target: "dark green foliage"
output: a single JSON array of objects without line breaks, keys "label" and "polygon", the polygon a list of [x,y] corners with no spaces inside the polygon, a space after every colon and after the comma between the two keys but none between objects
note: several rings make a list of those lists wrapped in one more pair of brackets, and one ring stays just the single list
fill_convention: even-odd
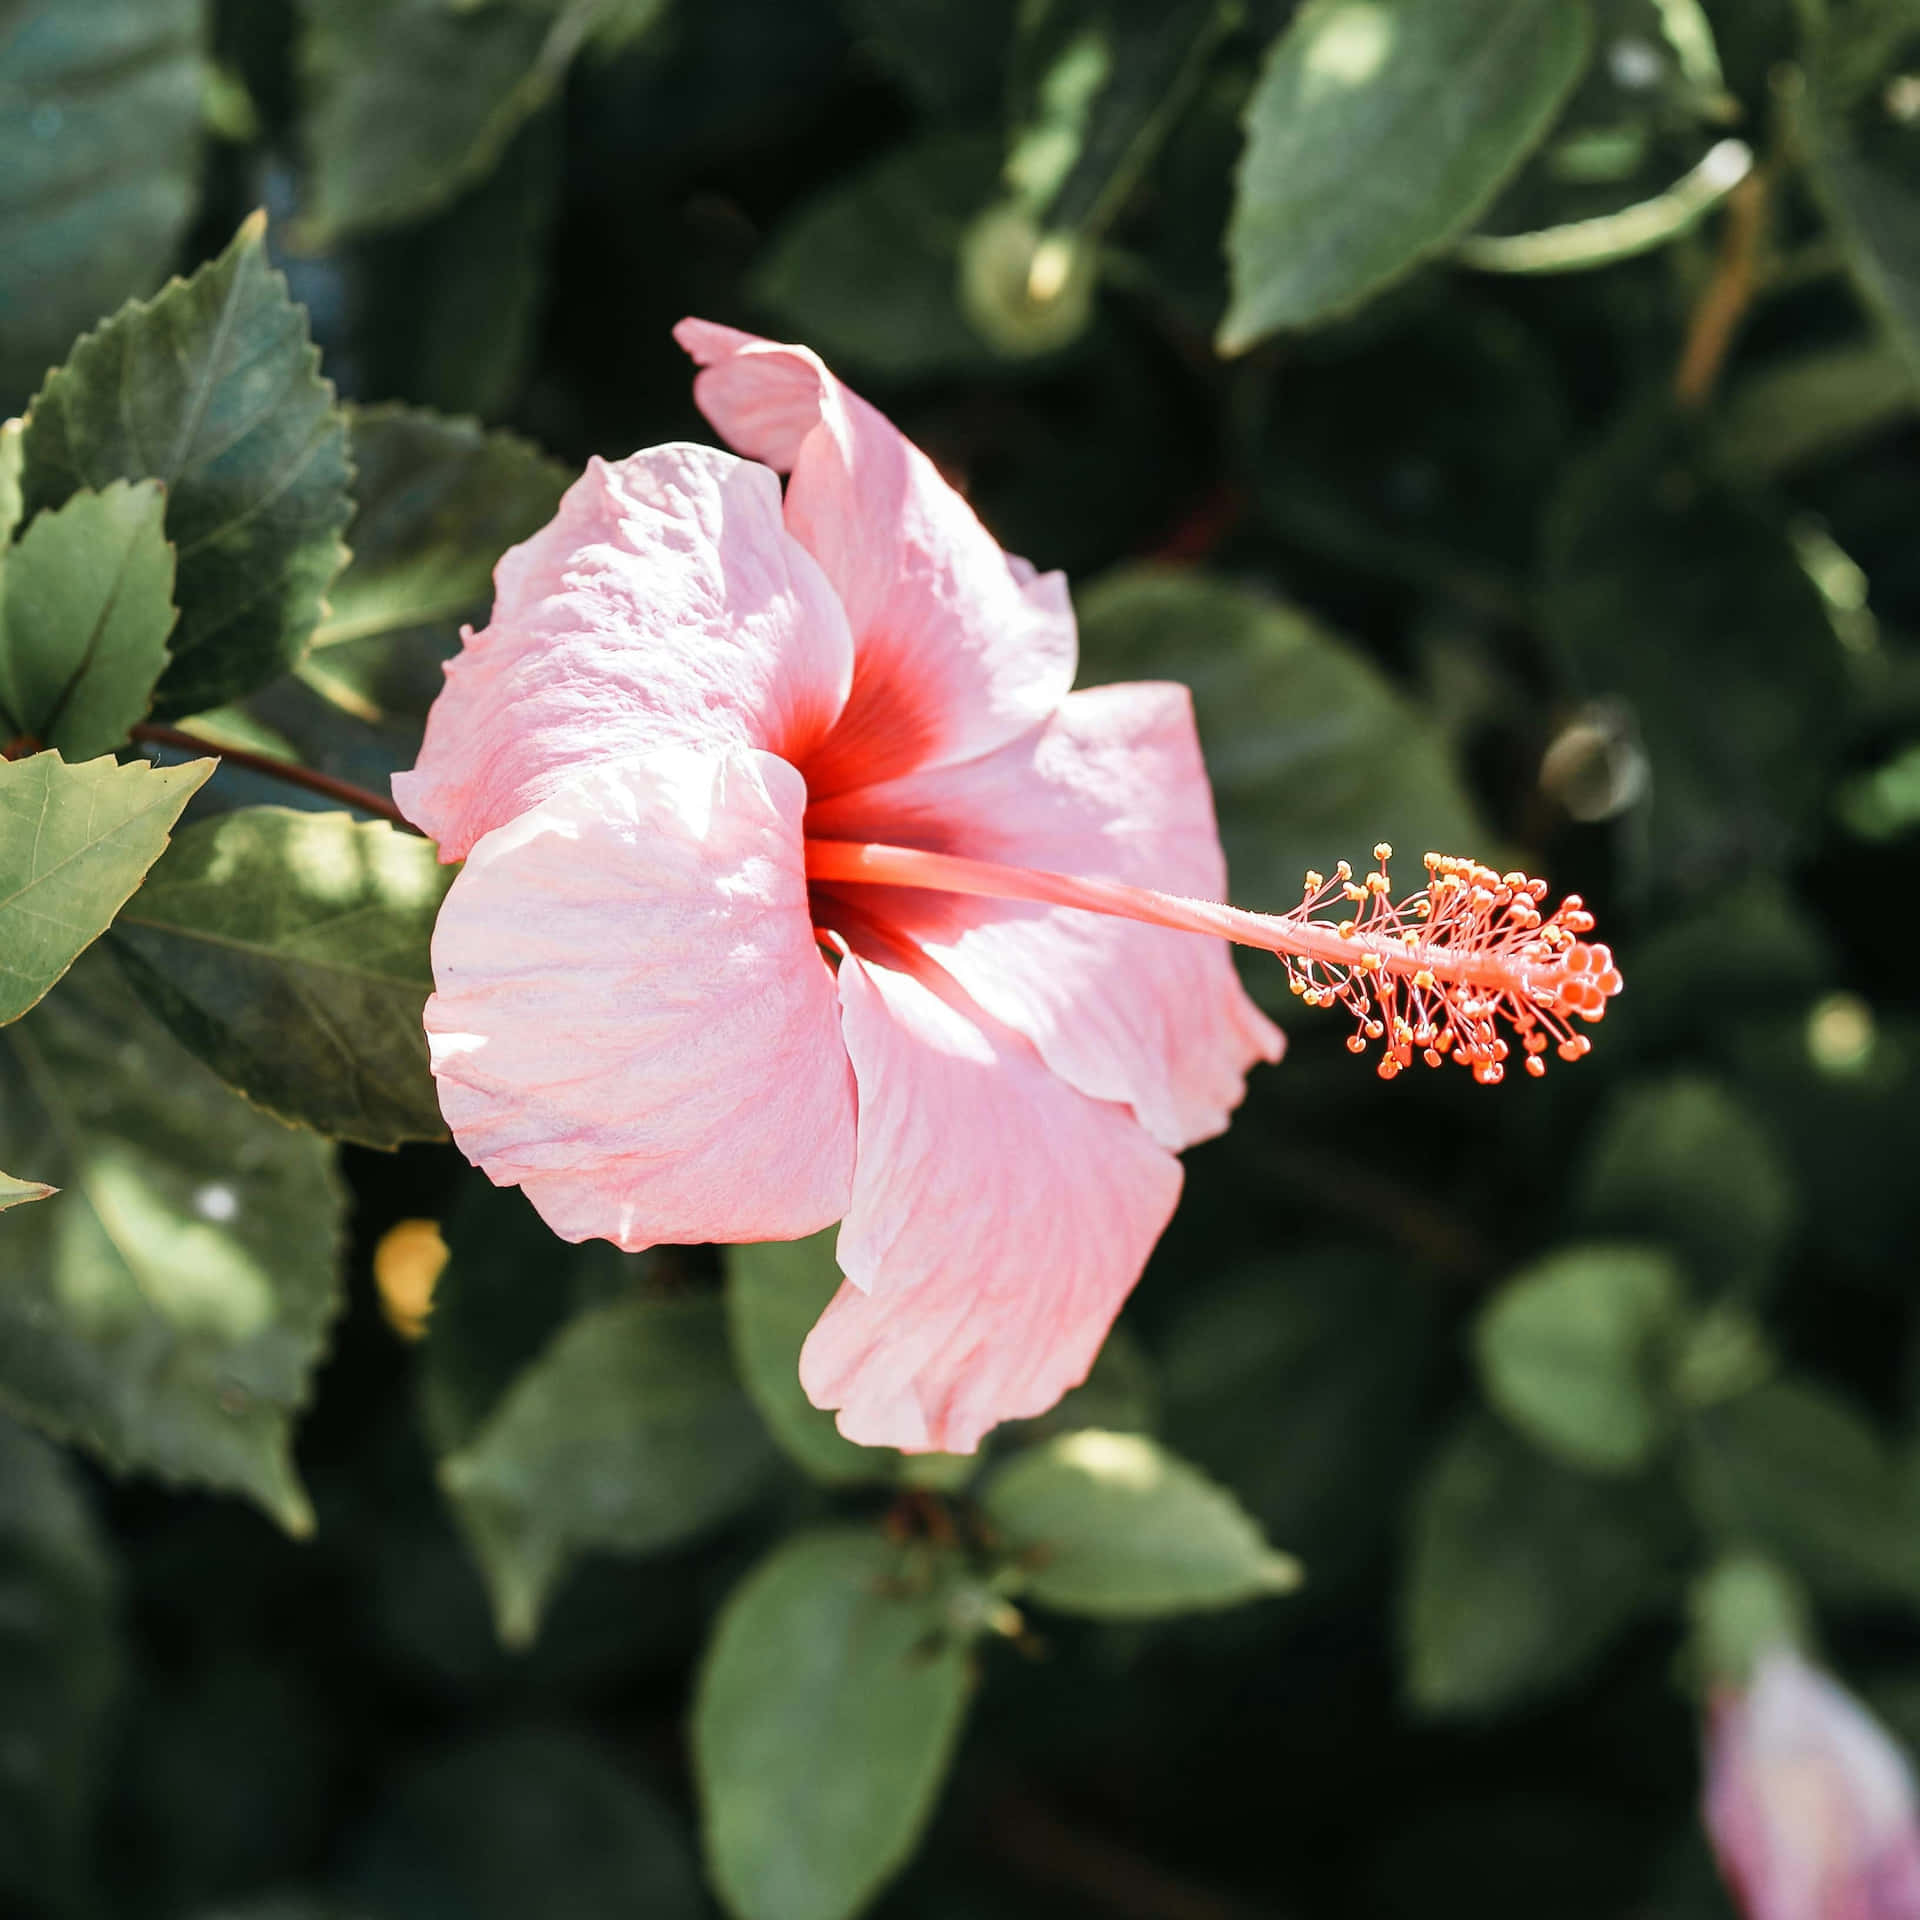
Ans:
[{"label": "dark green foliage", "polygon": [[[1906,1741],[1920,1734],[1920,1184],[1911,1177],[1920,1055],[1909,906],[1920,878],[1920,5],[1880,0],[0,0],[0,417],[0,579],[0,1909],[8,1920],[1154,1920],[1731,1920],[1698,1826],[1703,1704],[1784,1635],[1813,1648]],[[923,446],[1008,551],[1070,574],[1085,684],[1168,678],[1190,687],[1237,904],[1274,913],[1384,839],[1402,893],[1433,849],[1585,895],[1627,981],[1583,1061],[1485,1090],[1454,1071],[1381,1083],[1260,952],[1241,958],[1289,1041],[1219,1139],[1188,1150],[1182,1204],[1086,1383],[964,1458],[856,1447],[800,1389],[799,1350],[841,1281],[835,1235],[731,1249],[570,1244],[446,1143],[422,1025],[436,908],[458,871],[379,813],[505,554],[546,524],[589,457],[712,437],[669,329],[689,313],[807,343]],[[360,811],[289,782],[319,774],[362,788]]]}]

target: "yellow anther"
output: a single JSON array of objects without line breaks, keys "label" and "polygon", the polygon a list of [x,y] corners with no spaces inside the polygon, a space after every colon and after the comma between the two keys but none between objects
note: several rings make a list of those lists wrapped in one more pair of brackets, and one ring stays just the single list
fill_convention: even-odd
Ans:
[{"label": "yellow anther", "polygon": [[1316,870],[1308,870],[1304,877],[1304,890],[1309,894],[1319,891],[1325,884],[1324,876]]},{"label": "yellow anther", "polygon": [[1435,980],[1431,970],[1422,968],[1413,975],[1413,983],[1416,988],[1423,990],[1432,990],[1435,984]]},{"label": "yellow anther", "polygon": [[1349,882],[1352,878],[1352,869],[1348,861],[1342,860],[1337,864],[1335,871],[1335,878],[1342,883]]},{"label": "yellow anther", "polygon": [[1356,923],[1350,919],[1339,923],[1337,930],[1342,939],[1351,939],[1355,937],[1356,929]]},{"label": "yellow anther", "polygon": [[1393,850],[1390,844],[1383,841],[1375,845],[1373,849],[1373,856],[1377,861],[1386,862],[1392,857]]}]

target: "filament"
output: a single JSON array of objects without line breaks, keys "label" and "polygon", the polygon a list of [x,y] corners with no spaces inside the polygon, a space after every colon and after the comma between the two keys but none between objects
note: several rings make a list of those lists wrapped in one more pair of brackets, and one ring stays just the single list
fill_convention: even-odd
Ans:
[{"label": "filament", "polygon": [[835,886],[874,884],[1064,906],[1231,941],[1279,956],[1293,992],[1311,1007],[1343,1007],[1357,1022],[1347,1046],[1357,1054],[1379,1045],[1378,1071],[1389,1080],[1418,1058],[1431,1067],[1452,1059],[1485,1085],[1499,1082],[1516,1047],[1527,1073],[1544,1075],[1547,1052],[1575,1061],[1591,1048],[1573,1024],[1597,1022],[1623,983],[1607,946],[1584,939],[1595,923],[1576,894],[1545,914],[1546,882],[1440,854],[1426,855],[1427,885],[1398,903],[1392,900],[1386,844],[1375,847],[1375,867],[1358,878],[1344,861],[1330,877],[1308,872],[1300,905],[1284,915],[1262,914],[1113,881],[1054,873],[881,844],[809,839],[805,845],[807,878]]}]

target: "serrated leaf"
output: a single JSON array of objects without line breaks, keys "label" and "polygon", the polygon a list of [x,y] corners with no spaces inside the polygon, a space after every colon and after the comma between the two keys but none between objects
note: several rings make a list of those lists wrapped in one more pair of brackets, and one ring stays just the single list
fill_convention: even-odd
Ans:
[{"label": "serrated leaf", "polygon": [[1465,1424],[1441,1447],[1416,1501],[1403,1606],[1407,1689],[1416,1707],[1433,1714],[1484,1714],[1500,1711],[1563,1686],[1575,1678],[1614,1636],[1660,1595],[1670,1527],[1660,1493],[1642,1482],[1597,1478],[1564,1470],[1485,1417]]},{"label": "serrated leaf", "polygon": [[456,7],[443,0],[303,0],[300,56],[307,106],[305,132],[311,172],[305,239],[317,247],[349,234],[398,224],[434,212],[490,173],[514,133],[554,96],[597,11],[577,0],[543,18],[539,9],[510,5]]},{"label": "serrated leaf", "polygon": [[280,1118],[376,1148],[444,1136],[420,1015],[433,984],[429,945],[437,910],[453,877],[430,843],[380,822],[360,823],[347,815],[261,807],[234,810],[182,833],[114,927],[113,948],[140,995],[176,1036],[227,1082]]},{"label": "serrated leaf", "polygon": [[1089,1429],[1059,1437],[1021,1454],[992,1477],[981,1500],[983,1513],[1022,1572],[1023,1590],[1043,1605],[1100,1618],[1138,1619],[1220,1608],[1293,1589],[1301,1578],[1299,1564],[1269,1547],[1260,1529],[1226,1490],[1145,1436]]},{"label": "serrated leaf", "polygon": [[0,1034],[0,1160],[63,1189],[54,1199],[4,1221],[8,1285],[0,1295],[0,1406],[56,1435],[84,1445],[114,1467],[246,1494],[294,1533],[309,1529],[312,1515],[291,1464],[291,1428],[337,1305],[345,1204],[326,1144],[261,1115],[202,1068],[142,1009],[105,956],[92,955],[29,1017]]},{"label": "serrated leaf", "polygon": [[1273,45],[1246,114],[1247,140],[1226,240],[1233,295],[1217,341],[1221,352],[1237,354],[1277,329],[1310,327],[1355,308],[1465,233],[1547,130],[1582,69],[1591,37],[1590,12],[1580,0],[1312,0]]},{"label": "serrated leaf", "polygon": [[719,1301],[639,1299],[589,1309],[574,1317],[518,1376],[474,1435],[441,1463],[440,1478],[483,1563],[503,1640],[519,1646],[532,1640],[545,1602],[574,1554],[595,1549],[634,1553],[658,1550],[712,1526],[747,1503],[762,1486],[771,1457],[763,1434],[732,1373]]},{"label": "serrated leaf", "polygon": [[46,1443],[0,1416],[0,1698],[5,1698],[6,1764],[0,1771],[0,1896],[17,1912],[77,1912],[96,1848],[88,1828],[103,1768],[107,1713],[117,1686],[120,1652],[112,1562],[77,1473]]},{"label": "serrated leaf", "polygon": [[1912,1604],[1920,1594],[1920,1536],[1913,1494],[1895,1456],[1860,1411],[1841,1395],[1810,1380],[1781,1379],[1698,1414],[1687,1425],[1683,1479],[1698,1519],[1725,1549],[1759,1551],[1777,1559],[1821,1595],[1840,1602],[1879,1599]]},{"label": "serrated leaf", "polygon": [[370,1913],[460,1916],[460,1920],[527,1920],[541,1913],[590,1920],[624,1914],[643,1920],[700,1920],[705,1907],[690,1847],[674,1815],[597,1744],[573,1732],[502,1732],[439,1751],[389,1785],[349,1850],[342,1885]]},{"label": "serrated leaf", "polygon": [[165,492],[157,483],[114,481],[102,491],[77,493],[61,507],[40,514],[0,560],[0,728],[38,741],[76,762],[117,750],[152,704],[153,689],[169,659],[167,641],[176,619],[172,595],[176,559],[164,533]]},{"label": "serrated leaf", "polygon": [[348,535],[353,559],[335,586],[303,673],[309,684],[362,718],[420,723],[443,682],[440,663],[458,647],[461,623],[485,620],[494,567],[503,553],[551,520],[571,475],[520,438],[414,408],[384,406],[350,411],[356,504]]},{"label": "serrated leaf", "polygon": [[841,1436],[832,1413],[812,1406],[799,1382],[797,1359],[807,1335],[843,1282],[834,1252],[838,1229],[832,1228],[799,1241],[736,1245],[727,1248],[727,1305],[733,1352],[745,1389],[777,1444],[811,1476],[831,1486],[890,1481],[910,1470],[917,1485],[969,1476],[976,1463],[969,1457],[938,1455],[903,1456],[896,1449],[863,1447]]},{"label": "serrated leaf", "polygon": [[1489,1300],[1474,1328],[1474,1351],[1489,1399],[1523,1434],[1575,1467],[1604,1472],[1630,1471],[1648,1462],[1664,1434],[1669,1414],[1659,1373],[1663,1344],[1677,1332],[1685,1285],[1673,1260],[1658,1249],[1596,1246],[1564,1249],[1514,1276]]},{"label": "serrated leaf", "polygon": [[101,935],[166,847],[171,827],[216,764],[211,759],[163,769],[136,762],[122,766],[106,758],[71,767],[50,751],[0,765],[0,1026],[18,1019],[40,1000],[82,952]]},{"label": "serrated leaf", "polygon": [[131,297],[149,292],[171,265],[196,202],[207,0],[14,0],[5,10],[5,63],[0,65],[0,393],[26,393],[81,330]]},{"label": "serrated leaf", "polygon": [[967,1646],[947,1628],[938,1576],[871,1531],[839,1528],[792,1537],[757,1567],[727,1601],[701,1664],[694,1710],[693,1740],[709,1874],[735,1920],[848,1920],[905,1864],[933,1810],[964,1720],[970,1685]]},{"label": "serrated leaf", "polygon": [[167,488],[166,532],[178,552],[176,595],[181,613],[155,703],[161,717],[188,716],[267,685],[300,657],[319,616],[324,593],[346,556],[339,537],[350,513],[346,427],[310,342],[307,319],[266,257],[264,215],[255,214],[218,259],[144,303],[135,301],[81,340],[36,396],[27,418],[23,493],[30,514],[117,479],[159,479]]},{"label": "serrated leaf", "polygon": [[[1083,683],[1176,677],[1191,686],[1237,902],[1283,912],[1297,904],[1306,868],[1328,869],[1341,857],[1359,859],[1381,838],[1408,850],[1466,851],[1489,844],[1438,729],[1416,712],[1363,656],[1302,612],[1270,596],[1200,574],[1165,568],[1129,568],[1100,580],[1078,597]],[[1284,981],[1257,967],[1248,977],[1274,1005],[1285,1000]]]}]

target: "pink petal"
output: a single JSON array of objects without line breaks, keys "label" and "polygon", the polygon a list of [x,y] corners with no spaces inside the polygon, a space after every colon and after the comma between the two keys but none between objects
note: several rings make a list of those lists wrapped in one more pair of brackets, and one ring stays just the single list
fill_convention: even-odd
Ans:
[{"label": "pink petal", "polygon": [[[1153,1138],[1175,1150],[1222,1131],[1244,1094],[1246,1069],[1257,1059],[1278,1060],[1285,1039],[1242,989],[1226,943],[1085,912],[911,891],[858,888],[847,896],[932,955],[987,1011],[1031,1040],[1049,1069],[1095,1100],[1127,1103]],[[981,760],[917,773],[813,806],[807,828],[814,837],[879,841],[1074,875],[1115,879],[1211,901],[1226,897],[1225,866],[1187,688],[1163,683],[1131,683],[1071,693],[1044,726]]]},{"label": "pink petal", "polygon": [[803,1346],[800,1379],[816,1405],[839,1408],[839,1429],[853,1440],[914,1450],[972,1451],[993,1424],[1042,1412],[1083,1379],[1175,1206],[1183,1179],[1179,1163],[1150,1140],[1124,1109],[1089,1100],[1050,1073],[1022,1038],[964,1004],[964,994],[849,955],[838,970],[845,1034],[858,1085],[858,1138],[852,1198],[837,1249],[847,1279]]},{"label": "pink petal", "polygon": [[833,979],[812,935],[800,847],[804,786],[794,769],[768,753],[669,748],[584,772],[475,845],[441,910],[432,945],[437,986],[424,1017],[443,1112],[461,1149],[499,1184],[520,1184],[555,1231],[572,1240],[603,1236],[621,1245],[793,1238],[821,1229],[845,1213],[854,1165],[854,1091]]},{"label": "pink petal", "polygon": [[682,321],[675,336],[705,368],[695,382],[695,398],[723,438],[792,473],[786,500],[787,525],[820,563],[846,606],[856,651],[852,692],[833,735],[803,766],[817,798],[925,766],[971,758],[999,746],[1043,719],[1071,687],[1077,659],[1077,634],[1063,575],[1041,575],[1005,554],[927,457],[871,406],[840,384],[813,353],[696,321]]},{"label": "pink petal", "polygon": [[759,747],[794,760],[810,753],[844,706],[853,668],[845,617],[819,568],[784,528],[778,481],[770,471],[714,449],[680,444],[648,450],[614,464],[593,460],[547,527],[504,557],[497,569],[492,623],[447,664],[447,684],[431,710],[418,765],[394,780],[395,799],[451,859],[462,857],[481,836],[536,804],[578,769],[669,744]]}]

